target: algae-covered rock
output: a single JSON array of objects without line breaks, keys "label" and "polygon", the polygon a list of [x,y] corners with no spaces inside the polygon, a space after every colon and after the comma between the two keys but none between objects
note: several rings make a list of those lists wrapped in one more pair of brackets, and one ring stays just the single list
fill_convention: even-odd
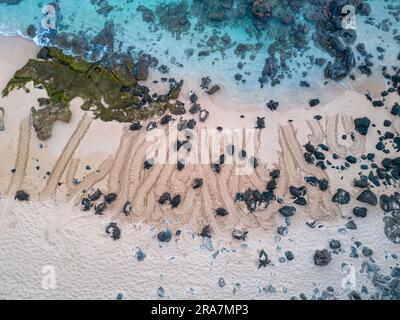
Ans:
[{"label": "algae-covered rock", "polygon": [[37,134],[38,138],[41,140],[48,140],[52,135],[52,130],[54,125],[56,121],[61,121],[69,123],[72,117],[72,114],[68,106],[62,103],[57,103],[53,104],[49,103],[38,110],[31,108],[33,125]]},{"label": "algae-covered rock", "polygon": [[[59,48],[45,47],[39,51],[37,60],[30,59],[24,67],[17,71],[2,92],[5,97],[13,90],[25,87],[28,82],[33,81],[35,86],[42,85],[46,90],[51,103],[39,110],[32,110],[35,128],[40,139],[48,139],[51,135],[51,131],[55,121],[60,120],[68,122],[71,116],[69,106],[72,99],[79,97],[84,100],[82,110],[93,112],[96,118],[106,121],[130,122],[148,119],[152,117],[161,115],[169,109],[174,114],[182,114],[186,113],[184,106],[178,101],[173,103],[169,100],[176,100],[179,95],[183,81],[171,83],[169,94],[161,101],[154,101],[149,93],[143,95],[143,86],[139,86],[134,75],[135,69],[139,65],[134,63],[132,57],[127,54],[113,54],[106,64],[86,62],[83,58],[65,55]],[[145,77],[145,72],[141,72],[141,80]]]}]

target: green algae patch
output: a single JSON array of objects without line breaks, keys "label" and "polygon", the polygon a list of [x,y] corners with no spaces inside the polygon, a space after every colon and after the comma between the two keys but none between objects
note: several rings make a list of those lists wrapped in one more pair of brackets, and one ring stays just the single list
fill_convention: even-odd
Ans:
[{"label": "green algae patch", "polygon": [[143,95],[135,94],[133,89],[137,86],[137,79],[133,76],[134,64],[130,59],[122,59],[120,64],[115,64],[111,67],[105,67],[98,63],[88,62],[80,58],[67,55],[57,48],[41,48],[37,59],[30,59],[24,67],[17,71],[2,92],[2,96],[7,96],[11,91],[22,88],[32,80],[35,86],[43,86],[47,92],[49,99],[48,103],[37,110],[32,108],[33,123],[39,139],[46,140],[51,137],[51,133],[54,123],[59,120],[66,122],[70,122],[71,114],[69,108],[71,100],[77,97],[84,99],[82,110],[93,112],[95,118],[105,121],[131,122],[139,120],[146,120],[155,116],[159,116],[168,111],[174,114],[182,114],[186,112],[179,102],[172,103],[168,100],[177,100],[182,85],[182,81],[172,88],[166,96],[166,100],[162,102],[152,102],[143,107],[142,101]]}]

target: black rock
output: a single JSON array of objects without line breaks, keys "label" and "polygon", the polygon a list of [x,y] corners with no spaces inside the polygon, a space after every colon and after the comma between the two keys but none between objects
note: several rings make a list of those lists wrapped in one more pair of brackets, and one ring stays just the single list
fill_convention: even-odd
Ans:
[{"label": "black rock", "polygon": [[358,118],[354,120],[355,126],[355,130],[361,134],[362,135],[367,135],[371,122],[368,117],[364,117],[362,118]]},{"label": "black rock", "polygon": [[317,186],[318,182],[319,181],[317,177],[313,176],[306,176],[305,179],[306,182],[313,186]]},{"label": "black rock", "polygon": [[358,201],[369,204],[375,206],[376,206],[378,201],[377,197],[371,190],[367,189],[363,191],[362,191],[360,195],[357,198]]},{"label": "black rock", "polygon": [[91,209],[93,206],[93,204],[91,200],[87,198],[83,198],[81,202],[81,203],[83,210],[83,211],[87,211],[91,210]]},{"label": "black rock", "polygon": [[357,160],[354,156],[348,156],[344,159],[347,159],[345,160],[352,164],[354,164],[358,161]]},{"label": "black rock", "polygon": [[177,162],[177,167],[178,171],[182,171],[185,167],[185,161],[182,159]]},{"label": "black rock", "polygon": [[326,266],[330,263],[331,259],[332,259],[331,254],[328,250],[324,249],[322,250],[316,250],[315,254],[314,255],[314,264],[318,266]]},{"label": "black rock", "polygon": [[222,207],[218,208],[214,211],[216,211],[216,215],[220,216],[224,216],[228,215],[228,211],[224,208],[220,208]]},{"label": "black rock", "polygon": [[307,202],[305,198],[304,197],[300,197],[298,198],[293,202],[296,204],[302,206],[306,206],[307,204]]},{"label": "black rock", "polygon": [[329,185],[329,183],[327,179],[322,179],[318,181],[318,185],[320,190],[322,191],[326,191],[328,189]]},{"label": "black rock", "polygon": [[169,242],[172,238],[172,234],[171,230],[167,229],[164,230],[158,233],[157,238],[160,242]]},{"label": "black rock", "polygon": [[176,208],[180,205],[181,201],[181,195],[177,194],[179,195],[177,195],[171,200],[171,204],[172,208]]},{"label": "black rock", "polygon": [[194,180],[192,185],[193,189],[199,189],[203,184],[203,179],[197,178],[195,179]]},{"label": "black rock", "polygon": [[357,207],[353,208],[353,214],[357,217],[363,218],[367,216],[367,209],[363,207]]},{"label": "black rock", "polygon": [[270,177],[273,179],[278,179],[280,176],[280,170],[276,169],[274,169],[274,170],[270,172]]},{"label": "black rock", "polygon": [[305,186],[298,187],[290,186],[289,190],[291,195],[296,198],[300,197],[304,197],[302,196],[306,195],[307,191]]},{"label": "black rock", "polygon": [[163,193],[158,201],[161,205],[165,204],[167,202],[171,202],[171,194],[168,192],[164,192],[166,193]]},{"label": "black rock", "polygon": [[345,226],[346,226],[346,228],[350,230],[354,230],[358,228],[357,227],[356,223],[352,220],[351,220],[347,222]]},{"label": "black rock", "polygon": [[201,237],[206,238],[204,237],[211,238],[211,232],[212,234],[211,226],[209,225],[205,225],[207,226],[204,226],[200,234]]},{"label": "black rock", "polygon": [[109,204],[113,202],[117,199],[117,194],[115,193],[110,193],[105,196],[105,201]]},{"label": "black rock", "polygon": [[162,117],[160,122],[162,126],[163,125],[166,125],[172,121],[172,119],[171,115],[166,115]]},{"label": "black rock", "polygon": [[280,213],[285,217],[289,217],[293,216],[296,212],[296,208],[292,206],[285,206],[279,209],[279,213]]},{"label": "black rock", "polygon": [[147,170],[151,169],[154,165],[154,160],[152,159],[147,159],[149,160],[145,160],[144,165],[144,169]]},{"label": "black rock", "polygon": [[132,131],[137,131],[141,130],[142,126],[140,122],[138,121],[133,123],[129,126],[129,130]]},{"label": "black rock", "polygon": [[332,198],[332,202],[342,205],[347,204],[350,202],[350,196],[349,192],[346,191],[340,188],[339,188]]},{"label": "black rock", "polygon": [[318,99],[311,99],[309,103],[310,107],[314,107],[318,105],[319,103],[320,105],[320,100]]},{"label": "black rock", "polygon": [[102,194],[102,193],[98,188],[96,191],[89,196],[90,201],[94,201],[92,202],[99,200],[101,198]]},{"label": "black rock", "polygon": [[279,102],[272,100],[271,100],[267,103],[267,107],[272,111],[278,110],[277,109],[279,106]]},{"label": "black rock", "polygon": [[392,108],[391,110],[391,114],[396,116],[400,116],[400,105],[397,103],[395,103]]},{"label": "black rock", "polygon": [[30,195],[26,192],[22,190],[18,190],[20,191],[17,191],[15,195],[15,199],[19,200],[20,201],[28,201],[30,197]]},{"label": "black rock", "polygon": [[393,195],[390,196],[386,195],[381,195],[380,198],[380,206],[382,210],[386,212],[390,212],[396,210],[400,210],[400,201]]}]

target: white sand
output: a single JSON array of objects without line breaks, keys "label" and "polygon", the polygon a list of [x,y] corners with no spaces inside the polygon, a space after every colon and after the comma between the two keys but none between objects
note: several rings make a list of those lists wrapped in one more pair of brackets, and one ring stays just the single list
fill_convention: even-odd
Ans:
[{"label": "white sand", "polygon": [[[267,211],[251,214],[237,208],[232,200],[236,191],[243,191],[248,187],[264,188],[271,168],[279,166],[287,171],[278,189],[288,201],[287,186],[301,180],[302,176],[314,173],[322,177],[325,173],[305,164],[298,147],[309,141],[310,127],[318,128],[312,117],[317,114],[323,115],[322,130],[326,130],[325,119],[338,119],[338,130],[320,133],[336,137],[346,150],[351,146],[339,140],[344,130],[341,118],[368,115],[379,128],[388,116],[387,112],[370,106],[363,95],[370,82],[375,89],[380,77],[374,81],[366,82],[353,90],[338,87],[336,97],[328,104],[313,108],[286,108],[274,113],[241,106],[238,110],[228,110],[220,106],[221,98],[201,95],[200,102],[211,112],[207,127],[242,128],[254,128],[256,116],[266,116],[267,128],[261,132],[258,156],[262,165],[259,171],[247,177],[236,177],[228,165],[218,177],[209,170],[209,166],[195,166],[187,168],[182,175],[177,174],[174,166],[158,166],[148,173],[141,172],[147,146],[138,142],[140,135],[126,138],[130,144],[120,143],[124,126],[115,122],[106,124],[99,121],[92,121],[71,159],[79,162],[75,176],[82,179],[90,173],[85,170],[86,164],[95,170],[109,157],[118,159],[109,167],[111,178],[105,178],[96,185],[101,188],[118,189],[120,197],[135,200],[134,218],[122,219],[118,207],[126,202],[120,199],[114,208],[116,215],[95,216],[65,202],[74,187],[64,179],[73,169],[73,163],[65,158],[67,165],[53,169],[65,156],[75,130],[84,114],[79,108],[80,99],[73,101],[73,120],[70,124],[57,123],[53,131],[53,137],[40,148],[41,143],[32,132],[26,174],[21,185],[17,186],[31,192],[33,199],[27,203],[19,203],[4,195],[9,187],[18,147],[19,126],[22,120],[28,118],[31,106],[37,105],[36,99],[44,96],[44,91],[30,87],[30,95],[19,89],[0,101],[0,105],[6,109],[6,132],[0,133],[1,168],[0,235],[0,298],[112,299],[121,291],[129,299],[144,299],[157,298],[157,290],[161,285],[165,290],[167,298],[276,299],[289,298],[302,292],[311,297],[315,288],[324,289],[330,285],[336,289],[336,298],[346,298],[349,290],[342,287],[343,274],[342,262],[354,264],[356,272],[355,290],[360,291],[363,284],[372,289],[366,274],[358,272],[365,259],[359,251],[360,259],[349,258],[350,246],[357,240],[373,249],[375,262],[387,273],[395,261],[389,254],[400,250],[384,236],[382,214],[377,208],[369,208],[368,218],[355,220],[359,228],[341,235],[336,230],[347,222],[339,216],[349,216],[356,203],[357,190],[352,190],[351,182],[359,170],[358,166],[351,167],[343,177],[335,171],[328,170],[331,193],[310,192],[310,198],[317,200],[304,210],[299,210],[289,227],[289,234],[284,237],[277,236],[276,227],[284,224],[284,220],[276,211],[279,206],[271,205]],[[3,88],[15,71],[23,65],[29,57],[34,57],[37,49],[33,44],[18,38],[2,38],[0,49],[0,83]],[[325,268],[314,266],[312,258],[315,249],[328,248],[328,242],[333,238],[341,240],[343,251]],[[154,204],[158,196],[168,190],[182,193],[184,201],[181,208],[173,212]],[[183,229],[183,234],[166,245],[160,245],[156,238],[158,227],[165,225],[166,217],[172,230]],[[214,225],[217,235],[213,240],[214,250],[210,251],[203,247],[201,238],[194,236],[207,221]],[[332,193],[338,186],[351,191],[354,200],[340,210],[329,202]],[[42,267],[54,265],[57,281],[55,290],[44,290],[42,284]],[[112,241],[104,231],[105,227],[112,219],[117,219],[122,228],[122,238],[118,241]],[[274,264],[264,269],[257,270],[257,251],[261,249],[265,249]],[[49,189],[45,171],[60,171],[62,186]],[[201,196],[194,194],[190,187],[191,180],[200,174],[205,180],[205,188]],[[231,238],[230,233],[233,227],[248,229],[250,233],[245,244]],[[212,209],[225,204],[232,214],[222,222],[215,218]],[[374,150],[377,135],[375,130],[370,130],[366,146],[367,150]],[[295,261],[282,263],[278,260],[288,249],[295,254]],[[316,217],[324,227],[311,230],[304,222]],[[147,255],[143,262],[138,262],[134,256],[139,246]],[[9,47],[21,48],[25,55],[9,57]],[[181,96],[188,97],[190,88],[186,84]],[[221,288],[217,285],[220,277],[224,278],[226,286]],[[276,288],[276,292],[266,292],[269,284]],[[294,119],[293,126],[288,126],[287,119]],[[326,138],[314,132],[316,140]],[[40,202],[39,198],[44,196],[48,200]],[[399,129],[399,120],[393,126]],[[240,119],[242,112],[247,118]]]}]

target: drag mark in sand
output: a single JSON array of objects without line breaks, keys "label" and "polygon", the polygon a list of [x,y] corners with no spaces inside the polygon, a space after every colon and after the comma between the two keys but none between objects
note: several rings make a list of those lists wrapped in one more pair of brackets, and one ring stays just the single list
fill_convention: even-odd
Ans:
[{"label": "drag mark in sand", "polygon": [[12,177],[8,188],[7,189],[6,195],[11,196],[16,192],[21,185],[25,177],[26,173],[26,169],[30,151],[31,130],[31,126],[30,119],[28,118],[21,121],[20,126],[20,130],[19,137],[17,154],[16,158],[15,171]]},{"label": "drag mark in sand", "polygon": [[366,142],[366,137],[361,135],[360,133],[355,130],[355,125],[353,119],[350,115],[344,114],[342,116],[342,121],[346,134],[350,135],[352,138],[353,144],[349,149],[352,154],[357,157],[361,157],[365,152]]},{"label": "drag mark in sand", "polygon": [[71,159],[68,165],[67,166],[66,176],[66,180],[65,182],[68,188],[70,194],[76,192],[77,186],[78,185],[74,184],[74,180],[76,177],[76,175],[80,161],[80,159]]},{"label": "drag mark in sand", "polygon": [[106,178],[110,171],[114,163],[113,160],[114,160],[113,156],[109,156],[100,164],[99,169],[91,173],[82,179],[82,181],[78,184],[74,190],[75,194],[72,198],[74,202],[79,202],[75,205],[78,205],[81,199],[80,199],[83,192],[87,191],[96,184],[102,181]]},{"label": "drag mark in sand", "polygon": [[57,161],[52,171],[45,187],[41,192],[40,197],[42,200],[46,200],[50,198],[55,192],[61,177],[65,170],[68,163],[84,137],[88,130],[92,121],[91,115],[85,114],[67,143],[63,151]]},{"label": "drag mark in sand", "polygon": [[345,157],[347,153],[347,149],[346,146],[342,145],[339,144],[337,139],[338,133],[338,129],[339,115],[337,114],[333,116],[328,116],[326,120],[326,137],[327,143],[333,153],[335,153],[341,157],[341,158]]},{"label": "drag mark in sand", "polygon": [[312,134],[309,134],[308,137],[309,141],[314,145],[318,145],[325,142],[325,134],[320,122],[314,119],[315,120],[307,120],[307,123],[309,127],[312,132]]}]

